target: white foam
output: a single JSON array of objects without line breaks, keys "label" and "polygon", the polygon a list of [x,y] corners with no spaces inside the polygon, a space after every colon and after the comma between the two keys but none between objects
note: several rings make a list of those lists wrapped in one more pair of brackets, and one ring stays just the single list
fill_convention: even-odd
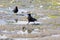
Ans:
[{"label": "white foam", "polygon": [[29,40],[31,38],[14,38],[14,40]]},{"label": "white foam", "polygon": [[20,31],[17,32],[17,34],[28,34],[27,30],[24,32],[20,30]]},{"label": "white foam", "polygon": [[7,33],[9,31],[5,30],[3,31],[1,31]]},{"label": "white foam", "polygon": [[27,24],[29,22],[25,21],[19,21],[16,23],[13,24]]},{"label": "white foam", "polygon": [[42,6],[44,5],[40,5],[40,8],[44,7]]},{"label": "white foam", "polygon": [[50,38],[48,37],[52,38],[55,38],[60,37],[60,34],[59,34],[54,35],[53,33],[53,35],[42,37],[45,38]]},{"label": "white foam", "polygon": [[1,36],[0,34],[0,39],[2,39],[9,38],[5,35]]},{"label": "white foam", "polygon": [[16,14],[19,14],[23,12],[25,13],[29,10],[23,9],[19,9],[19,12]]},{"label": "white foam", "polygon": [[[9,20],[11,21],[6,21],[8,25],[9,23],[12,24],[25,24],[25,25],[29,23],[27,22],[29,21],[21,21],[15,22],[15,20]],[[41,24],[43,22],[30,22],[29,24]]]},{"label": "white foam", "polygon": [[60,37],[60,35],[53,35],[50,37]]},{"label": "white foam", "polygon": [[15,40],[34,40],[39,38],[12,38]]}]

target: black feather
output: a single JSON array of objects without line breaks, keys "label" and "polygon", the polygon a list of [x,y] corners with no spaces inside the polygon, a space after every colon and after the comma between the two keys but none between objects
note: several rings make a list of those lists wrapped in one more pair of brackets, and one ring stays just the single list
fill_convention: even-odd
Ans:
[{"label": "black feather", "polygon": [[28,13],[28,22],[33,22],[38,20],[34,18],[33,18],[30,13],[29,15]]},{"label": "black feather", "polygon": [[17,5],[13,11],[15,13],[17,13],[18,12],[18,8]]}]

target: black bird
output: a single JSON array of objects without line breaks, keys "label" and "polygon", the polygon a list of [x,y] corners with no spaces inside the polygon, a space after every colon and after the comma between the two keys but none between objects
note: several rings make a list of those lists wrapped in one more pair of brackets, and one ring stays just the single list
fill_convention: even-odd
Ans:
[{"label": "black bird", "polygon": [[28,14],[28,24],[30,22],[34,22],[38,20],[34,18],[30,15],[32,14]]},{"label": "black bird", "polygon": [[13,11],[15,13],[17,13],[18,12],[18,8],[17,5]]}]

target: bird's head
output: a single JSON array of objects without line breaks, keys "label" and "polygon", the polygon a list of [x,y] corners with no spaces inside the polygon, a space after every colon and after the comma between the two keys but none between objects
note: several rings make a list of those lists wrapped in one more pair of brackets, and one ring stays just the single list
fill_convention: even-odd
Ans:
[{"label": "bird's head", "polygon": [[17,6],[14,8],[19,8]]},{"label": "bird's head", "polygon": [[28,16],[31,16],[31,14],[28,14]]}]

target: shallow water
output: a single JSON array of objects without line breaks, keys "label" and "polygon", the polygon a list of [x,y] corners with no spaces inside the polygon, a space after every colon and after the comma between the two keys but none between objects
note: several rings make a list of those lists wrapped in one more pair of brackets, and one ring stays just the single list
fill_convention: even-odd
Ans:
[{"label": "shallow water", "polygon": [[0,20],[0,25],[3,25],[7,23],[3,20]]},{"label": "shallow water", "polygon": [[[60,25],[59,25],[59,27],[54,25],[57,23],[57,24],[60,24],[60,23],[57,22],[60,22],[59,20],[60,20],[60,18],[59,18],[60,16],[56,18],[51,18],[51,17],[48,17],[48,15],[52,14],[51,15],[59,15],[60,14],[60,10],[56,10],[59,9],[60,6],[55,5],[58,4],[58,2],[56,2],[56,0],[55,1],[54,0],[53,1],[51,0],[51,1],[45,0],[43,1],[43,0],[38,0],[38,1],[35,0],[30,0],[28,1],[26,0],[24,1],[24,0],[12,0],[12,1],[15,1],[10,4],[11,1],[8,4],[6,4],[7,3],[7,0],[6,0],[6,3],[5,2],[4,0],[1,0],[2,1],[1,4],[5,5],[5,6],[12,6],[12,7],[7,7],[7,8],[0,8],[0,12],[1,12],[0,17],[2,17],[2,19],[0,19],[0,25],[4,25],[7,24],[6,26],[8,28],[12,26],[11,30],[13,27],[14,26],[15,29],[15,24],[17,27],[20,28],[20,25],[24,25],[22,27],[25,27],[25,25],[29,27],[27,27],[28,29],[30,27],[34,28],[34,30],[31,32],[31,34],[39,34],[40,35],[39,38],[7,38],[8,37],[2,34],[28,34],[27,30],[24,32],[22,30],[19,29],[19,30],[18,29],[14,31],[8,31],[7,29],[6,30],[2,30],[0,29],[0,32],[3,36],[0,35],[0,38],[3,38],[1,40],[58,40],[58,36],[60,38],[60,31],[59,30],[60,30]],[[39,16],[39,18],[37,18],[38,22],[34,22],[40,25],[37,26],[37,25],[32,25],[33,26],[27,25],[28,22],[25,20],[25,21],[21,21],[19,20],[16,24],[15,20],[14,20],[15,18],[19,18],[20,19],[21,17],[27,17],[27,15],[28,13],[26,12],[33,11],[32,15],[33,17]],[[14,18],[14,17],[10,18],[12,16],[15,14],[12,11],[14,7],[14,6],[18,5],[18,7],[21,7],[21,5],[25,5],[23,9],[23,6],[22,6],[22,8],[19,8],[19,12],[16,14],[16,17]],[[31,22],[30,24],[35,24]],[[10,23],[11,24],[10,26],[8,24]],[[40,36],[42,36],[41,39],[40,39]],[[25,8],[25,6],[29,8]],[[2,27],[2,29],[4,29],[4,27]],[[32,1],[32,3],[29,2]],[[55,6],[56,6],[56,9],[55,9]],[[50,9],[50,8],[53,8],[53,9]],[[6,18],[6,17],[9,17],[9,18]],[[8,20],[11,20],[11,21],[8,21]],[[6,39],[4,39],[4,36]],[[49,38],[51,37],[52,39]],[[20,2],[22,2],[21,4]],[[55,4],[55,2],[57,3]],[[55,27],[54,29],[53,27]],[[36,30],[35,28],[37,28]],[[56,28],[58,29],[56,30]],[[58,34],[56,34],[57,32]],[[54,34],[56,34],[55,36]],[[37,3],[37,2],[39,2]],[[23,12],[25,12],[23,13]],[[36,14],[38,14],[36,15]],[[19,25],[19,27],[18,26]],[[53,34],[51,35],[51,34]],[[33,36],[35,36],[33,35]],[[57,38],[55,39],[55,38]],[[58,0],[57,0],[58,1]],[[3,2],[3,3],[2,3]],[[5,3],[5,4],[4,3]],[[20,4],[19,3],[20,3]],[[49,8],[48,8],[49,7]],[[4,14],[5,13],[5,14]],[[24,18],[23,18],[24,19]],[[56,20],[56,21],[55,20]],[[13,21],[13,22],[12,22]],[[55,21],[55,22],[54,22]],[[50,23],[49,23],[50,22]],[[1,28],[1,27],[0,27]],[[17,31],[18,30],[18,31]],[[57,31],[58,30],[58,31]],[[42,33],[42,34],[41,33]],[[41,34],[41,35],[40,34]],[[47,36],[46,36],[47,35]],[[53,38],[54,38],[54,39]],[[59,40],[60,40],[60,39]]]}]

